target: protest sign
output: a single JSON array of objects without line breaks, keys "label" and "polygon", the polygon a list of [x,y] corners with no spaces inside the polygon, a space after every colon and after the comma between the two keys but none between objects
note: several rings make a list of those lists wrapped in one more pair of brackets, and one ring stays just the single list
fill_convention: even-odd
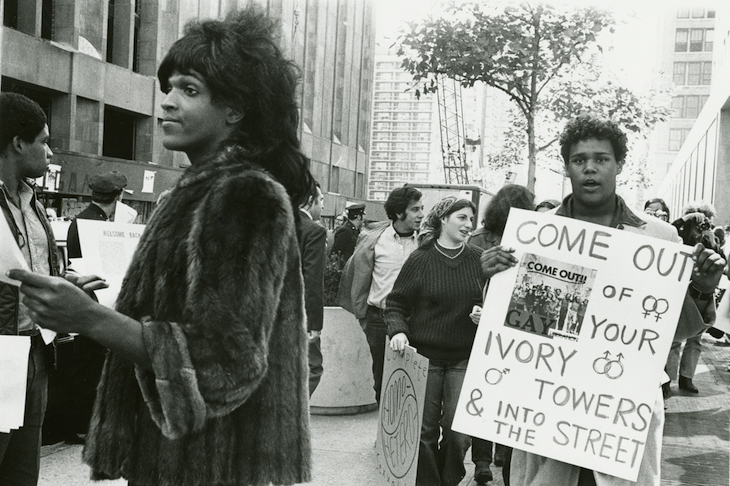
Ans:
[{"label": "protest sign", "polygon": [[100,303],[109,307],[113,307],[121,287],[122,281],[144,229],[145,225],[130,224],[101,221],[78,219],[79,240],[83,257],[83,274],[94,274],[105,279],[109,287],[95,292]]},{"label": "protest sign", "polygon": [[386,345],[376,447],[379,472],[388,485],[397,486],[415,485],[422,418],[429,363],[428,358],[418,354],[414,348],[407,346],[403,353],[393,351]]},{"label": "protest sign", "polygon": [[519,264],[491,278],[452,429],[551,458],[633,481],[637,478],[665,361],[673,338],[693,266],[691,247],[559,216],[512,209],[506,226],[501,245],[514,248]]},{"label": "protest sign", "polygon": [[23,425],[24,417],[29,353],[31,344],[29,336],[1,335],[0,340],[0,432],[7,433],[11,430],[18,429]]}]

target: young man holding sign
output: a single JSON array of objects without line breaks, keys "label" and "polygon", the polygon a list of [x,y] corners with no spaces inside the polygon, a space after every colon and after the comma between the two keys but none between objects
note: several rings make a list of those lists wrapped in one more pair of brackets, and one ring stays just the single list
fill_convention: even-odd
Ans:
[{"label": "young man holding sign", "polygon": [[[614,122],[589,116],[580,116],[566,125],[560,141],[566,172],[571,181],[573,191],[553,213],[559,215],[652,237],[678,242],[677,230],[657,219],[635,214],[616,193],[616,178],[623,168],[627,151],[627,137]],[[637,482],[633,482],[516,449],[512,457],[510,485],[515,486],[576,486],[580,485],[619,486],[634,484],[659,486],[662,432],[664,417],[660,388],[657,382],[657,395]],[[711,297],[725,266],[725,261],[720,255],[699,245],[693,251],[694,266],[691,283],[683,304],[675,339],[682,339],[695,334],[715,320],[715,306]],[[482,267],[488,279],[518,263],[512,248],[498,246],[484,252],[482,256]]]}]

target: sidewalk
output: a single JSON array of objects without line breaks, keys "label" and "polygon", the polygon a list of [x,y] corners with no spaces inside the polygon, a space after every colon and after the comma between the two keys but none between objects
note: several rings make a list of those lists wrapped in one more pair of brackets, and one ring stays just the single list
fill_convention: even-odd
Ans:
[{"label": "sidewalk", "polygon": [[[730,373],[725,370],[730,362],[730,347],[717,346],[712,338],[705,335],[700,363],[694,381],[700,391],[699,396],[679,391],[673,383],[673,394],[666,402],[666,420],[662,464],[662,486],[730,486]],[[312,486],[366,486],[383,484],[378,477],[374,447],[377,423],[377,412],[348,416],[311,416],[311,424],[314,468]],[[84,486],[94,484],[101,486],[127,486],[125,480],[97,483],[88,480],[88,468],[80,461],[81,447],[58,444],[42,448],[40,486]],[[467,475],[459,486],[474,486],[472,466],[468,452],[466,460]],[[503,486],[500,471],[493,465],[495,481],[488,483],[492,486]]]}]

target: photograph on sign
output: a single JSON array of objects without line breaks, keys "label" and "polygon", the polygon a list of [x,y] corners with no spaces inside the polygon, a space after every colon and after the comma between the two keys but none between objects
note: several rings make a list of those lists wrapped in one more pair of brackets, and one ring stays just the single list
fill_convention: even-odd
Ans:
[{"label": "photograph on sign", "polygon": [[577,341],[596,275],[596,270],[569,263],[551,259],[530,253],[525,253],[521,259],[508,311],[504,325],[551,338],[555,336]]},{"label": "photograph on sign", "polygon": [[660,385],[666,359],[675,332],[693,266],[691,248],[676,243],[559,216],[512,209],[500,244],[515,249],[516,265],[491,277],[452,428],[457,431],[515,448],[633,481],[637,478],[654,412],[662,412]]},{"label": "photograph on sign", "polygon": [[376,447],[380,475],[387,484],[394,486],[410,486],[415,485],[417,470],[420,436],[429,363],[428,358],[418,354],[414,348],[407,346],[403,353],[394,351],[386,344]]}]

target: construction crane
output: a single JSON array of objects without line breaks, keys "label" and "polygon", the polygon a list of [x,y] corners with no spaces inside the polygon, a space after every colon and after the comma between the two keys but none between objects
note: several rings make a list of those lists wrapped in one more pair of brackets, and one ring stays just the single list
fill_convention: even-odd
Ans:
[{"label": "construction crane", "polygon": [[438,81],[437,97],[440,128],[441,149],[445,180],[446,184],[469,184],[465,144],[466,139],[462,113],[463,113],[461,86],[455,81],[439,74]]}]

